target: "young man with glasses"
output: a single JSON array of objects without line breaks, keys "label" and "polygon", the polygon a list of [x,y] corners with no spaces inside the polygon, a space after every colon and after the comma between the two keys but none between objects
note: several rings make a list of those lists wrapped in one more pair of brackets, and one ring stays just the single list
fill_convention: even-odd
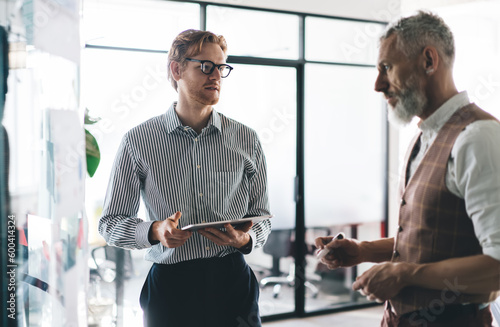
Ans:
[{"label": "young man with glasses", "polygon": [[[221,89],[221,79],[227,77],[233,68],[226,64],[226,43],[224,38],[205,31],[188,30],[179,34],[174,41],[168,56],[169,78],[179,97],[163,115],[151,119],[129,131],[124,137],[115,161],[105,201],[103,215],[99,223],[99,231],[110,245],[133,249],[149,248],[145,259],[154,262],[141,292],[140,302],[143,309],[145,326],[261,326],[258,308],[259,287],[256,278],[242,256],[264,244],[270,232],[270,220],[233,226],[229,224],[224,225],[224,229],[208,228],[193,232],[180,229],[189,224],[238,219],[247,216],[269,215],[265,157],[260,142],[255,131],[215,111],[212,106],[218,102]],[[141,193],[148,216],[146,221],[136,217]]]}]

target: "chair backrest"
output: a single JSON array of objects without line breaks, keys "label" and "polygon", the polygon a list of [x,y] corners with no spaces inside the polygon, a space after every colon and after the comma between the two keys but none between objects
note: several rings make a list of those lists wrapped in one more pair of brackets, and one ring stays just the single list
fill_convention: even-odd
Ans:
[{"label": "chair backrest", "polygon": [[[109,269],[116,270],[114,263],[116,263],[118,251],[124,251],[124,255],[123,270],[125,278],[130,278],[134,273],[133,263],[131,254],[131,250],[125,250],[113,246],[105,245],[93,249],[91,252],[91,256],[94,262],[97,267],[97,271],[101,273],[102,269]],[[104,262],[99,262],[98,257],[99,256],[98,252],[104,252]],[[110,263],[113,263],[111,266]]]},{"label": "chair backrest", "polygon": [[[284,257],[293,256],[295,252],[295,229],[278,229],[271,232],[266,243],[264,244],[263,249],[264,253],[270,254],[274,257]],[[304,246],[307,254],[313,254],[315,249],[314,244],[315,237],[330,235],[330,229],[326,227],[308,227],[306,230],[306,243]]]},{"label": "chair backrest", "polygon": [[292,256],[293,254],[293,241],[292,237],[293,229],[283,229],[281,230],[273,230],[268,237],[267,241],[263,247],[263,252],[277,258]]}]

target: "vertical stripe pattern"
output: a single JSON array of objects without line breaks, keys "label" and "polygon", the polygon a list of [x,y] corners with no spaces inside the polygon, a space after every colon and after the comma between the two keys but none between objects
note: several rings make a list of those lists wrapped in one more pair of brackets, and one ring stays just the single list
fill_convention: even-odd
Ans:
[{"label": "vertical stripe pattern", "polygon": [[[257,134],[251,129],[214,111],[207,126],[199,135],[188,126],[183,126],[176,115],[174,103],[165,114],[153,118],[137,126],[125,134],[116,156],[105,199],[103,214],[99,222],[99,232],[110,245],[132,249],[148,248],[146,259],[158,263],[170,264],[200,258],[220,257],[238,251],[232,247],[217,245],[195,232],[183,246],[176,248],[167,248],[160,244],[151,245],[148,240],[148,231],[154,221],[167,219],[177,211],[183,212],[179,222],[179,228],[189,224],[238,219],[245,216],[270,215],[268,195],[265,157]],[[251,235],[255,234],[254,247],[261,247],[265,242],[271,230],[270,220],[265,220],[253,225]],[[146,220],[137,217],[141,195],[146,209]]]}]

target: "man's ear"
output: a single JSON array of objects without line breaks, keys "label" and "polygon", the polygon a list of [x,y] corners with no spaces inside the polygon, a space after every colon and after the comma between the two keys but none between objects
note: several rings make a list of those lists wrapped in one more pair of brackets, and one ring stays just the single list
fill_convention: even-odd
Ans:
[{"label": "man's ear", "polygon": [[440,59],[439,54],[436,48],[431,46],[426,46],[422,52],[423,56],[423,70],[424,68],[426,74],[428,75],[432,75],[438,68]]},{"label": "man's ear", "polygon": [[177,61],[172,61],[170,64],[170,68],[172,75],[172,76],[175,81],[179,81],[181,77],[181,67],[180,63],[176,62]]}]

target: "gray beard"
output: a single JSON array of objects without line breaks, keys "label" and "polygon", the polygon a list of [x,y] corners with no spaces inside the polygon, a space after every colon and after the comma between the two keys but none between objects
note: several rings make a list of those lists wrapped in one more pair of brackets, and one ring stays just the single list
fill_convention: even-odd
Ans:
[{"label": "gray beard", "polygon": [[419,116],[423,113],[424,109],[427,104],[427,100],[424,94],[420,90],[415,80],[411,78],[408,82],[407,88],[402,91],[401,94],[397,96],[399,100],[394,107],[389,108],[388,113],[388,118],[389,122],[397,126],[406,126],[412,121],[415,116]]}]

